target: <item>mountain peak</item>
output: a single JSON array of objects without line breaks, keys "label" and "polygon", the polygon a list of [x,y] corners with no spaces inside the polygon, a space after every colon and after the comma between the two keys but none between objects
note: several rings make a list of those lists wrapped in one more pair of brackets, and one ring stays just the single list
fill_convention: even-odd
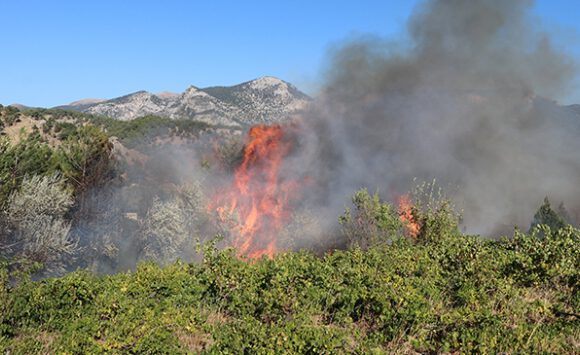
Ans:
[{"label": "mountain peak", "polygon": [[258,78],[248,82],[249,85],[256,89],[262,89],[274,86],[281,85],[288,85],[284,81],[275,77],[269,76],[265,76]]},{"label": "mountain peak", "polygon": [[197,87],[193,85],[189,85],[186,89],[185,92],[192,91],[198,91],[201,90]]}]

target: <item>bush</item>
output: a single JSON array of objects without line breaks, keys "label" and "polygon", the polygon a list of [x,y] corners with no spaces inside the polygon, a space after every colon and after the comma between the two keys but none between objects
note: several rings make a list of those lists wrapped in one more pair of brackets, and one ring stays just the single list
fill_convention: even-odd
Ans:
[{"label": "bush", "polygon": [[580,282],[578,270],[580,270],[580,230],[576,229],[569,225],[561,228],[553,229],[548,225],[537,225],[528,235],[516,230],[512,240],[508,241],[505,246],[509,253],[510,262],[506,267],[506,272],[524,286],[543,285],[549,286],[566,285],[580,291]]},{"label": "bush", "polygon": [[78,192],[84,191],[91,187],[103,184],[108,180],[113,170],[114,164],[112,157],[112,144],[109,140],[107,135],[95,126],[88,125],[80,128],[73,133],[69,134],[67,139],[63,142],[57,151],[56,156],[58,166],[64,175],[75,187]]},{"label": "bush", "polygon": [[372,246],[388,243],[401,234],[402,224],[399,219],[397,212],[393,207],[386,203],[381,202],[378,194],[370,195],[366,189],[361,189],[354,194],[352,201],[354,211],[349,208],[346,209],[344,214],[339,217],[339,221],[342,226],[343,235],[345,236],[349,247],[358,247],[365,250]]},{"label": "bush", "polygon": [[239,165],[242,161],[244,156],[244,142],[243,137],[238,135],[234,135],[225,139],[217,144],[214,148],[218,163],[220,167],[227,171],[233,172]]},{"label": "bush", "polygon": [[199,184],[191,184],[180,187],[176,195],[165,201],[155,198],[143,222],[140,245],[141,258],[154,260],[164,264],[170,263],[180,258],[190,259],[194,250],[196,238],[200,238],[202,231],[206,232],[209,224],[209,217],[206,209],[207,203]]},{"label": "bush", "polygon": [[196,136],[201,131],[206,129],[211,126],[205,123],[191,120],[176,120],[169,118],[149,115],[149,116],[140,117],[132,120],[124,121],[106,117],[90,117],[88,120],[93,124],[102,128],[111,136],[117,137],[126,147],[133,148],[140,144],[151,143],[159,136],[163,135],[174,134],[178,136]]},{"label": "bush", "polygon": [[441,188],[439,188],[434,181],[430,183],[422,183],[416,186],[411,194],[412,198],[412,213],[414,221],[419,225],[419,232],[415,239],[422,242],[429,242],[438,241],[450,237],[455,237],[460,234],[459,227],[461,220],[461,213],[457,211],[450,199],[446,196]]},{"label": "bush", "polygon": [[16,258],[22,265],[30,265],[36,263],[42,266],[41,271],[45,274],[62,274],[65,270],[65,266],[71,262],[74,257],[77,250],[77,244],[69,237],[70,227],[70,223],[60,219],[54,219],[46,215],[38,215],[33,218],[22,221],[18,226],[18,240],[22,244],[22,248]]},{"label": "bush", "polygon": [[76,189],[77,193],[108,181],[114,169],[114,162],[112,158],[112,145],[105,134],[98,127],[87,125],[67,133],[68,137],[57,147],[53,147],[44,142],[39,132],[26,136],[16,144],[11,144],[7,138],[0,138],[0,208],[5,205],[7,197],[14,191],[18,189],[24,176],[49,176],[59,171]]},{"label": "bush", "polygon": [[[150,263],[140,265],[135,271],[99,277],[79,271],[60,278],[19,284],[4,294],[8,302],[0,304],[0,342],[8,351],[30,353],[44,346],[47,353],[188,353],[197,352],[220,353],[461,353],[578,353],[580,346],[577,341],[580,331],[578,309],[579,241],[577,230],[569,229],[540,240],[529,234],[494,242],[460,235],[427,243],[417,243],[407,239],[398,239],[389,245],[335,252],[320,258],[305,252],[285,254],[248,263],[237,258],[232,250],[218,251],[207,244],[202,262],[195,264],[176,263],[162,268]],[[520,278],[527,274],[535,275],[532,284]],[[560,255],[553,259],[540,255]]]},{"label": "bush", "polygon": [[72,190],[67,187],[62,177],[56,174],[51,176],[25,178],[19,191],[13,192],[8,200],[8,205],[5,213],[8,226],[11,243],[14,247],[9,256],[23,267],[37,263],[42,263],[42,272],[50,274],[63,272],[66,265],[74,255],[77,250],[76,243],[69,237],[70,223],[66,222],[64,216],[73,204]]},{"label": "bush", "polygon": [[167,201],[163,202],[157,198],[153,202],[151,207],[146,217],[142,233],[142,242],[141,253],[143,258],[155,260],[165,264],[176,260],[181,254],[184,249],[189,236],[186,229],[187,222],[182,213],[180,204],[175,200]]},{"label": "bush", "polygon": [[21,114],[20,110],[16,107],[12,106],[8,106],[0,108],[0,115],[3,119],[4,123],[9,126],[13,125],[14,123],[18,121]]},{"label": "bush", "polygon": [[37,175],[30,177],[24,179],[19,191],[13,193],[8,200],[7,216],[11,223],[17,224],[38,215],[45,215],[54,218],[62,218],[73,204],[72,191],[67,185],[64,179],[58,173],[50,176],[41,176]]},{"label": "bush", "polygon": [[14,145],[10,144],[9,139],[0,139],[0,207],[4,206],[9,195],[14,191],[18,189],[24,177],[37,175],[42,176],[49,176],[57,171],[57,164],[54,159],[54,151],[47,145],[43,143],[37,138],[27,138]]}]

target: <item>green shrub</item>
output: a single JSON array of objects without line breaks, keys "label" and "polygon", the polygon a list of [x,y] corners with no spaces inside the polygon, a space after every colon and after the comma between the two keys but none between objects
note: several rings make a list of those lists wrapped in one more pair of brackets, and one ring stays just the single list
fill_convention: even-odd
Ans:
[{"label": "green shrub", "polygon": [[451,237],[459,236],[459,226],[461,219],[461,213],[458,212],[450,199],[446,196],[441,188],[436,185],[435,181],[429,183],[422,183],[416,186],[411,194],[412,208],[412,214],[416,222],[419,226],[419,233],[416,237],[417,240],[423,242],[432,242]]},{"label": "green shrub", "polygon": [[0,116],[2,117],[3,121],[7,126],[11,126],[12,125],[20,119],[18,118],[22,115],[21,114],[20,110],[16,107],[12,106],[8,106],[0,108]]},{"label": "green shrub", "polygon": [[548,225],[538,225],[528,235],[516,230],[513,238],[505,244],[511,260],[505,269],[508,274],[524,286],[539,285],[543,284],[548,286],[567,285],[580,291],[579,275],[580,263],[580,230],[568,226],[554,230]]},{"label": "green shrub", "polygon": [[104,129],[108,135],[116,137],[127,147],[133,148],[141,144],[153,143],[158,136],[168,135],[172,134],[186,137],[197,136],[199,132],[210,127],[206,123],[190,120],[176,120],[164,117],[154,116],[149,115],[131,120],[125,121],[104,117],[99,117],[93,116],[88,119],[91,123]]},{"label": "green shrub", "polygon": [[64,175],[75,187],[78,192],[84,191],[91,187],[101,185],[108,181],[113,170],[112,145],[105,133],[95,126],[88,125],[79,128],[69,135],[65,141],[63,141],[56,151],[55,158],[58,168]]},{"label": "green shrub", "polygon": [[[578,294],[578,231],[570,229],[542,239],[521,235],[497,242],[461,235],[427,243],[417,243],[405,238],[370,248],[335,252],[321,257],[305,252],[282,254],[271,260],[264,259],[249,263],[239,259],[232,250],[218,251],[210,243],[204,249],[204,259],[198,264],[175,263],[162,268],[151,263],[142,264],[133,272],[97,277],[85,272],[74,272],[62,278],[33,282],[27,281],[5,291],[3,298],[8,299],[0,320],[0,339],[9,351],[31,352],[43,347],[45,352],[185,353],[190,352],[229,353],[304,353],[437,353],[446,352],[489,353],[508,352],[575,353],[579,351]],[[525,274],[534,275],[531,282],[524,278]],[[52,340],[49,345],[43,341],[48,335]],[[544,249],[533,247],[539,241]],[[546,255],[561,254],[554,259]]]},{"label": "green shrub", "polygon": [[25,177],[37,175],[42,176],[54,174],[58,169],[58,163],[55,161],[54,152],[50,147],[38,139],[39,138],[25,138],[13,146],[8,139],[0,139],[0,207],[4,206],[9,195],[18,188]]},{"label": "green shrub", "polygon": [[363,249],[367,249],[372,246],[390,242],[400,234],[402,224],[396,211],[393,207],[386,203],[381,202],[378,194],[370,195],[366,189],[361,189],[354,194],[352,198],[353,209],[347,208],[342,216],[339,217],[339,221],[342,227],[343,234],[347,241],[349,247],[358,247]]}]

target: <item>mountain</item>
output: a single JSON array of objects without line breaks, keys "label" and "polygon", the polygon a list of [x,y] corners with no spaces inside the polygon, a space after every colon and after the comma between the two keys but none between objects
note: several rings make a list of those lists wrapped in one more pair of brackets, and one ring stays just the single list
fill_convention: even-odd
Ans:
[{"label": "mountain", "polygon": [[22,104],[15,103],[8,105],[17,108],[19,110],[24,110],[33,109],[34,107],[27,106]]},{"label": "mountain", "polygon": [[214,125],[235,126],[262,123],[270,123],[284,120],[300,112],[307,106],[312,99],[291,84],[273,77],[263,77],[230,87],[218,87],[198,88],[192,85],[182,93],[178,94],[165,92],[157,94],[141,91],[109,100],[81,100],[58,108],[111,117],[121,120],[128,120],[147,115],[154,115],[176,119],[192,119]]},{"label": "mountain", "polygon": [[106,101],[107,100],[101,99],[85,99],[81,100],[75,101],[67,105],[59,106],[56,108],[67,110],[82,111],[91,107],[99,103]]}]

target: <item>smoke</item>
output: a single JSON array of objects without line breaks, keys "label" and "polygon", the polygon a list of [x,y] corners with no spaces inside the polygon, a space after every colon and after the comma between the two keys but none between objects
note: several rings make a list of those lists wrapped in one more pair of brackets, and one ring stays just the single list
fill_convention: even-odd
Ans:
[{"label": "smoke", "polygon": [[[279,176],[277,189],[290,183],[300,186],[300,191],[290,193],[293,216],[281,231],[265,231],[277,235],[276,247],[282,250],[301,248],[322,249],[340,245],[337,220],[349,198],[358,188],[365,187],[391,199],[409,191],[417,181],[437,181],[464,212],[464,224],[467,232],[491,236],[510,233],[515,224],[527,230],[536,209],[547,195],[554,202],[564,202],[571,215],[580,215],[580,110],[559,106],[553,99],[568,94],[576,73],[575,62],[556,46],[548,33],[540,30],[537,20],[530,15],[532,2],[524,0],[428,0],[418,7],[409,22],[407,34],[399,41],[368,37],[342,44],[331,53],[321,92],[302,118],[302,129],[286,131],[297,144],[281,164]],[[224,229],[215,214],[216,197],[228,192],[244,156],[242,139],[237,133],[212,132],[192,140],[162,137],[134,149],[119,147],[118,155],[125,161],[120,182],[97,188],[85,195],[72,229],[88,255],[81,266],[107,272],[132,268],[138,260],[149,258],[163,262],[196,259],[194,237],[210,238]],[[267,206],[278,205],[277,195],[273,194],[265,200]],[[251,189],[259,189],[260,181],[252,181]],[[257,162],[256,167],[261,168],[269,162]]]},{"label": "smoke", "polygon": [[546,195],[556,202],[563,201],[572,211],[580,206],[580,115],[551,101],[570,91],[576,68],[574,60],[556,46],[548,33],[541,30],[537,20],[530,13],[533,2],[525,0],[431,0],[423,3],[415,11],[408,24],[407,36],[400,42],[370,37],[350,41],[332,52],[322,91],[313,110],[303,118],[310,133],[304,137],[296,160],[320,185],[311,202],[325,207],[326,215],[334,220],[353,191],[364,186],[388,195],[407,192],[412,186],[414,178],[427,181],[435,179],[445,188],[451,188],[455,202],[464,209],[464,222],[468,232],[490,235],[507,232],[516,224],[526,229],[535,210]]},{"label": "smoke", "polygon": [[[213,149],[208,137],[183,140],[173,137],[157,137],[167,141],[152,144],[146,139],[135,141],[129,148],[115,140],[114,153],[118,164],[114,179],[83,193],[78,202],[79,206],[72,213],[73,220],[72,237],[79,240],[82,251],[73,266],[87,268],[100,273],[109,273],[133,268],[140,260],[153,260],[165,264],[178,259],[192,261],[199,257],[195,251],[197,241],[214,237],[216,233],[204,230],[207,204],[200,185],[204,182],[208,190],[210,185],[206,180],[210,171],[202,167],[202,155]],[[213,185],[224,176],[215,176]]]}]

